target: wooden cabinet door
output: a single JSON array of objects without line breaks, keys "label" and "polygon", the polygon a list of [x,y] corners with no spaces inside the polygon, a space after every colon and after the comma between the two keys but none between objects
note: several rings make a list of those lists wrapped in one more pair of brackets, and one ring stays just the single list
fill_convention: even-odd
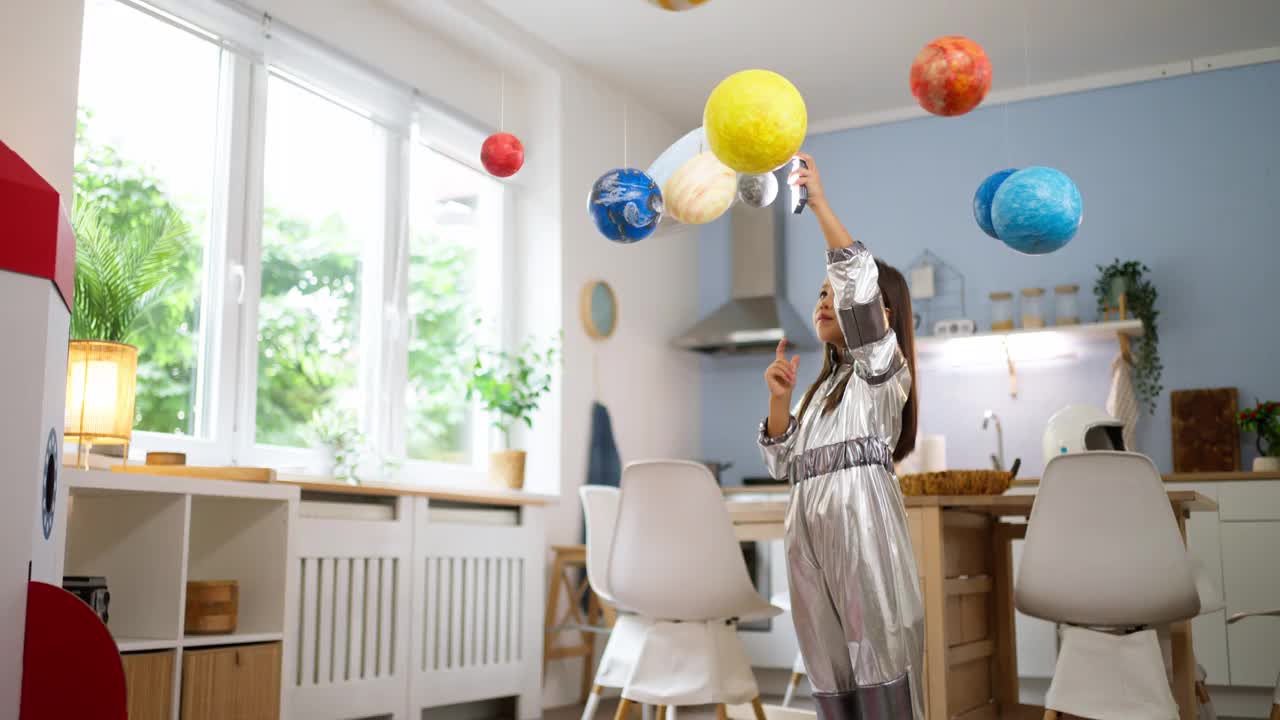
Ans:
[{"label": "wooden cabinet door", "polygon": [[236,684],[235,698],[236,714],[232,716],[235,720],[278,720],[281,700],[281,648],[279,643],[245,646],[237,649]]},{"label": "wooden cabinet door", "polygon": [[278,720],[281,700],[281,651],[279,642],[188,651],[183,654],[182,720]]},{"label": "wooden cabinet door", "polygon": [[219,648],[203,650],[187,650],[183,654],[181,720],[231,720],[234,716],[237,688],[235,658],[236,648]]},{"label": "wooden cabinet door", "polygon": [[175,655],[174,651],[135,653],[122,655],[127,692],[127,711],[129,720],[169,720],[171,715],[173,674]]}]

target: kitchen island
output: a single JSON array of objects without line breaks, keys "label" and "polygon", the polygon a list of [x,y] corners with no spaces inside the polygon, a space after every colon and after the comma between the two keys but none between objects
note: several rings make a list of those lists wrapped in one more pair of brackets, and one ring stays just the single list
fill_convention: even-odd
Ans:
[{"label": "kitchen island", "polygon": [[[1042,718],[1044,709],[1019,702],[1014,616],[1012,542],[1025,536],[1025,520],[1030,514],[1035,494],[988,496],[912,496],[905,499],[914,553],[917,561],[925,608],[926,638],[924,678],[930,720],[993,720],[997,718]],[[746,541],[782,538],[786,486],[769,486],[727,493],[727,505],[739,539]],[[1172,635],[1175,696],[1184,720],[1196,718],[1194,662],[1189,621],[1175,624]],[[1183,537],[1189,512],[1216,510],[1215,502],[1194,491],[1173,491],[1168,494]],[[747,492],[761,499],[747,499]]]}]

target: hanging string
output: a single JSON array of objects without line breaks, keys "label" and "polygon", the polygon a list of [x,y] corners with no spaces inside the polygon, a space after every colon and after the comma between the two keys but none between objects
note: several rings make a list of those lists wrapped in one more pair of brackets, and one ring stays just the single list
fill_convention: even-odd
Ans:
[{"label": "hanging string", "polygon": [[[1029,93],[1031,84],[1031,76],[1029,56],[1029,29],[1026,4],[1020,2],[1020,12],[1023,35],[1024,79],[1023,94]],[[1013,167],[1010,135],[1009,106],[1014,100],[1011,98],[1004,103],[1005,147],[1006,167]]]},{"label": "hanging string", "polygon": [[500,71],[500,132],[505,132],[505,71]]},{"label": "hanging string", "polygon": [[628,158],[628,117],[629,109],[627,101],[624,100],[623,145],[623,167],[625,168],[629,167]]},{"label": "hanging string", "polygon": [[592,356],[592,361],[593,365],[592,372],[592,379],[594,398],[597,402],[602,400],[602,395],[600,390],[599,373],[599,351],[593,351]]}]

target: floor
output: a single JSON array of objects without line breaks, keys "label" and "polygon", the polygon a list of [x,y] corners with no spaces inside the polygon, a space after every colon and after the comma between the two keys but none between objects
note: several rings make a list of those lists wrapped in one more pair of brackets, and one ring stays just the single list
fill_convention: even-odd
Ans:
[{"label": "floor", "polygon": [[[543,720],[580,720],[583,708],[580,704],[566,707],[544,710]],[[680,708],[677,713],[677,720],[710,720],[715,718],[715,706]],[[602,699],[593,720],[612,720],[616,711],[618,702],[617,697],[607,697]],[[813,705],[809,698],[797,696],[791,706],[796,709],[813,710]],[[766,697],[762,701],[767,705],[777,705],[781,703],[781,697]],[[631,720],[640,720],[641,716],[639,710],[632,713]]]}]

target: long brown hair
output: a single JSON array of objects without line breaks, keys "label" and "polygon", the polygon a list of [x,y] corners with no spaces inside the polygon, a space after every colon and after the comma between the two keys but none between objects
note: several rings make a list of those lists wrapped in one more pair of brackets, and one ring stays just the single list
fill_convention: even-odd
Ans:
[{"label": "long brown hair", "polygon": [[[908,285],[903,275],[894,267],[876,260],[879,277],[878,284],[884,304],[889,313],[889,323],[896,336],[899,347],[904,356],[912,379],[909,394],[902,412],[901,428],[893,453],[893,462],[899,462],[914,450],[918,424],[918,413],[915,346],[914,341],[914,321]],[[832,375],[839,363],[839,349],[830,343],[824,346],[824,362],[820,374],[805,394],[800,407],[798,418],[802,419],[813,396],[822,383]],[[839,405],[845,392],[849,375],[833,388],[824,401],[823,414],[830,412]]]}]

